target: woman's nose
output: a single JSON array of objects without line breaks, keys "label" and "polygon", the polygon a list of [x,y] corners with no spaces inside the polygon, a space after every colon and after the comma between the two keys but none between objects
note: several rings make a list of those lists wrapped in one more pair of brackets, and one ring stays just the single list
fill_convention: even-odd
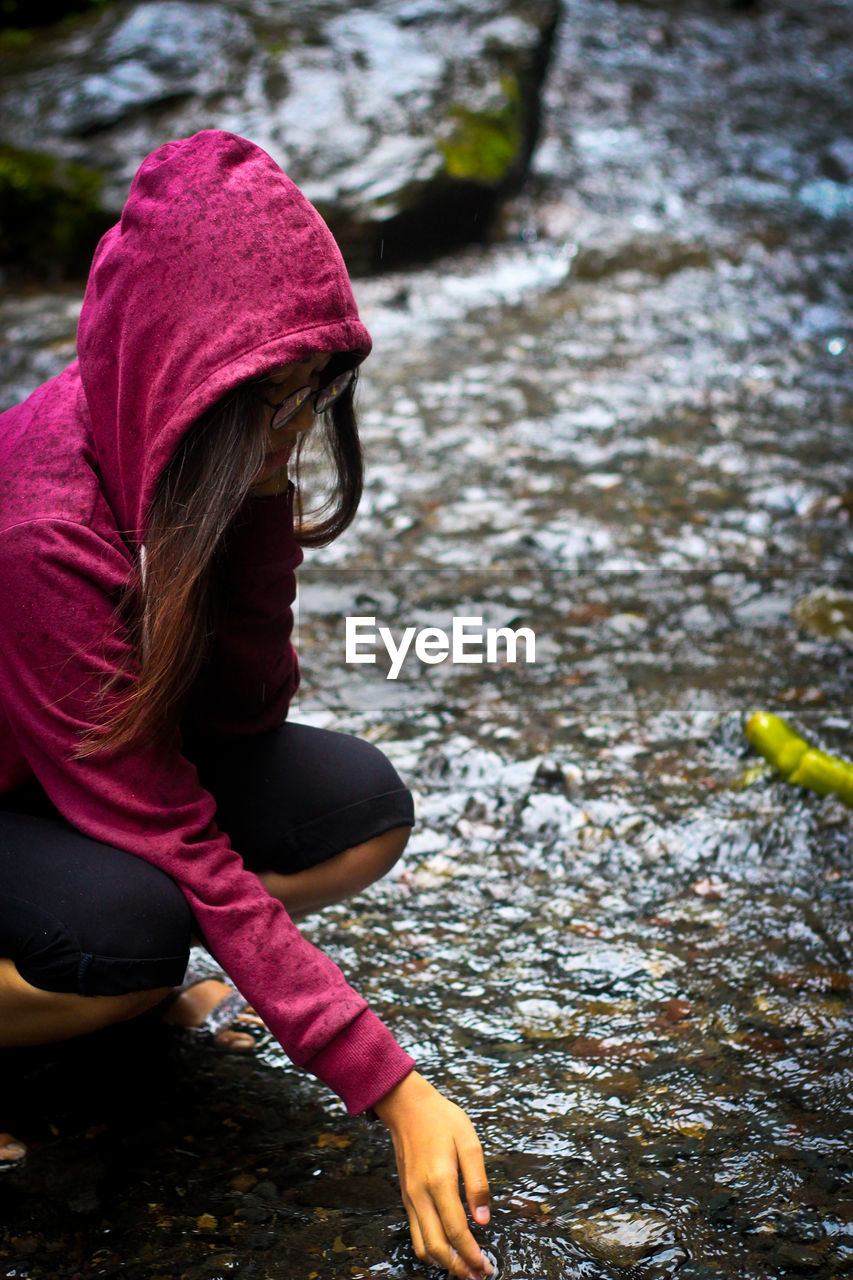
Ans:
[{"label": "woman's nose", "polygon": [[313,401],[310,397],[303,405],[298,412],[287,424],[287,428],[297,432],[303,432],[309,430],[313,424],[315,419],[315,415],[313,405]]},{"label": "woman's nose", "polygon": [[276,429],[269,426],[267,434],[268,445],[271,450],[281,449],[286,442],[293,439],[295,435],[300,435],[306,432],[312,427],[315,417],[310,399],[301,408],[298,413],[288,420],[281,428]]}]

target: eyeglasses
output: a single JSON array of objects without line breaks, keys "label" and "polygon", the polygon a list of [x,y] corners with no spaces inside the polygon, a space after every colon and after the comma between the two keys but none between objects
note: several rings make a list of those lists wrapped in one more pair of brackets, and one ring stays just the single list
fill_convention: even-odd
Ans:
[{"label": "eyeglasses", "polygon": [[269,426],[274,430],[280,429],[296,416],[308,400],[312,400],[314,415],[324,413],[332,404],[352,383],[355,376],[355,370],[351,369],[342,373],[329,383],[315,392],[309,385],[300,388],[278,403],[264,399],[263,403],[275,410]]}]

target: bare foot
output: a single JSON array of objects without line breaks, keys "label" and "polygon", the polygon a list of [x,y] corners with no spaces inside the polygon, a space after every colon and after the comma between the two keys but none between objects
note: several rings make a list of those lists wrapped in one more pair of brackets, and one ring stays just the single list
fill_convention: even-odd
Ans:
[{"label": "bare foot", "polygon": [[[184,991],[171,1003],[162,1018],[166,1023],[186,1027],[198,1027],[215,1006],[226,996],[232,993],[233,987],[214,979],[206,979],[195,984]],[[255,1041],[250,1033],[226,1029],[215,1036],[215,1042],[222,1047],[234,1051],[245,1052],[255,1048]],[[262,1021],[252,1010],[248,1009],[236,1017],[235,1021],[263,1027]]]},{"label": "bare foot", "polygon": [[0,1133],[0,1163],[14,1163],[22,1160],[26,1152],[26,1147],[21,1143],[8,1133]]}]

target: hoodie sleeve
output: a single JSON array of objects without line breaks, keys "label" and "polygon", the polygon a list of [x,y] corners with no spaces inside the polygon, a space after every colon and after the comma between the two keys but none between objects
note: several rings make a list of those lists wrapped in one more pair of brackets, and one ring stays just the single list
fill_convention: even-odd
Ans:
[{"label": "hoodie sleeve", "polygon": [[249,498],[228,538],[224,612],[211,653],[201,670],[187,708],[187,720],[193,728],[227,737],[261,733],[282,723],[299,684],[298,656],[291,642],[293,623],[292,608],[296,592],[295,570],[304,558],[293,532],[293,505],[295,490],[292,482],[280,496]]},{"label": "hoodie sleeve", "polygon": [[94,723],[97,691],[127,655],[129,642],[115,615],[115,606],[127,577],[128,563],[121,550],[87,527],[57,518],[16,525],[0,534],[0,670],[6,715],[35,776],[63,816],[84,835],[138,855],[173,877],[183,891],[210,951],[263,1019],[292,1061],[316,1075],[342,1098],[351,1113],[368,1108],[408,1074],[414,1064],[333,963],[299,933],[281,904],[269,895],[214,823],[214,798],[200,786],[195,768],[177,749],[158,753],[143,744],[75,760],[72,753]]}]

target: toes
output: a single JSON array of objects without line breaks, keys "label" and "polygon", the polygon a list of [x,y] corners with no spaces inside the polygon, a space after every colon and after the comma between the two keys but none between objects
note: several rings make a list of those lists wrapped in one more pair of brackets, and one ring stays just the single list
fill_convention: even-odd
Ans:
[{"label": "toes", "polygon": [[254,1049],[255,1045],[254,1038],[249,1034],[226,1030],[219,1033],[215,1038],[216,1043],[221,1047],[229,1050],[242,1052]]},{"label": "toes", "polygon": [[7,1132],[0,1135],[0,1160],[7,1161],[21,1160],[26,1153],[26,1147]]},{"label": "toes", "polygon": [[262,1027],[265,1025],[260,1017],[248,1010],[239,1015],[239,1021],[255,1026]]},{"label": "toes", "polygon": [[[216,979],[204,979],[180,993],[163,1015],[166,1022],[185,1027],[200,1027],[220,1002],[235,994],[233,987]],[[225,1049],[246,1052],[255,1048],[255,1040],[248,1030],[239,1029],[252,1027],[263,1029],[265,1024],[252,1008],[248,1007],[231,1018],[231,1026],[222,1028],[215,1038],[216,1045]]]}]

